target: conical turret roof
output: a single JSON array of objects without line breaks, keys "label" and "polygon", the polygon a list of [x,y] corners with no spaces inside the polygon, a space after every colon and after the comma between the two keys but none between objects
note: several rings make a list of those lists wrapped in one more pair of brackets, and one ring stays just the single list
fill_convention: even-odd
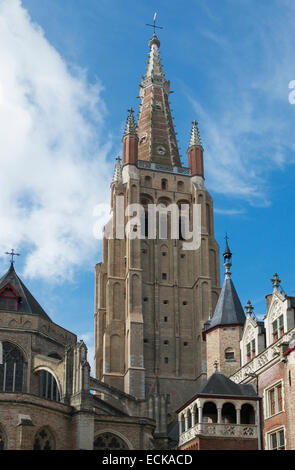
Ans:
[{"label": "conical turret roof", "polygon": [[215,309],[213,317],[207,323],[207,330],[217,326],[225,325],[230,324],[239,324],[243,325],[245,322],[245,315],[239,298],[231,278],[225,278],[221,292]]},{"label": "conical turret roof", "polygon": [[224,265],[226,269],[224,282],[222,288],[214,313],[213,317],[208,320],[205,324],[205,330],[207,331],[217,326],[234,324],[235,325],[243,325],[246,319],[243,308],[231,278],[231,274],[229,270],[231,266],[231,260],[232,254],[229,248],[227,236],[226,237],[226,247],[223,255],[225,261]]},{"label": "conical turret roof", "polygon": [[13,263],[11,265],[8,271],[0,280],[0,290],[9,284],[18,292],[21,298],[18,307],[18,312],[39,315],[47,320],[52,321],[40,305],[27,288],[18,276],[15,271]]}]

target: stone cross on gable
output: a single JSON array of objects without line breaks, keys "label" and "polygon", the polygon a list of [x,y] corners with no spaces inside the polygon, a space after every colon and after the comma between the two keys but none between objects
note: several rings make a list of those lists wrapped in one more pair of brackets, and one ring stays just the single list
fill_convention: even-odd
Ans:
[{"label": "stone cross on gable", "polygon": [[246,309],[247,316],[251,317],[252,316],[252,312],[254,309],[254,307],[252,305],[250,300],[248,300],[247,304],[244,308]]},{"label": "stone cross on gable", "polygon": [[273,288],[276,289],[278,288],[281,282],[280,278],[279,280],[279,276],[276,272],[273,276],[273,279],[272,277],[271,281],[273,285]]}]

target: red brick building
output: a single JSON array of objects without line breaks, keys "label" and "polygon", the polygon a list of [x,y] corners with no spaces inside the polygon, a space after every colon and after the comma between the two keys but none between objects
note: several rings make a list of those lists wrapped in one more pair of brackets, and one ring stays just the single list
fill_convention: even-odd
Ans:
[{"label": "red brick building", "polygon": [[[218,391],[220,385],[213,380],[214,372],[205,386],[208,393],[208,383],[214,384],[205,400],[210,399],[217,409],[211,417],[207,414],[205,421],[212,420],[207,425],[200,417],[197,423],[194,418],[192,427],[187,417],[192,411],[191,401],[199,400],[205,388],[199,390],[194,398],[177,411],[180,421],[180,434],[179,443],[180,449],[249,449],[256,445],[258,449],[273,450],[295,450],[295,298],[287,295],[280,287],[279,277],[276,273],[272,279],[273,293],[266,296],[266,314],[261,322],[253,316],[253,308],[249,300],[246,308],[247,316],[242,313],[239,299],[231,280],[231,254],[227,243],[224,255],[226,272],[224,284],[213,316],[205,324],[203,335],[206,341],[207,355],[207,373],[213,370],[214,364],[220,364],[221,373],[228,377],[228,384],[235,384],[241,387],[252,384],[258,393],[256,404],[256,444],[253,439],[249,445],[240,434],[237,427],[241,424],[235,399],[232,403],[236,408],[236,419],[232,414],[232,440],[220,435],[224,428],[223,419],[227,419],[223,412],[224,400],[230,400]],[[220,395],[221,402],[216,401],[216,394]]]},{"label": "red brick building", "polygon": [[177,411],[179,420],[179,450],[258,450],[258,438],[260,433],[259,410],[259,403],[260,399],[253,384],[245,385],[240,385],[235,383],[221,373],[216,369],[215,371],[192,399],[187,402]]}]

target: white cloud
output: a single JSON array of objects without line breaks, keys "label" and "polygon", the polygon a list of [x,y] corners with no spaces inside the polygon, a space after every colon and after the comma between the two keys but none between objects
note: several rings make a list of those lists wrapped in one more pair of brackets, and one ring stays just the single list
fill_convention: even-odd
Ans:
[{"label": "white cloud", "polygon": [[12,247],[27,252],[24,276],[62,279],[71,277],[76,267],[80,268],[95,251],[97,243],[92,232],[94,222],[93,211],[95,206],[108,200],[109,186],[113,164],[109,165],[105,159],[111,144],[104,144],[102,131],[106,110],[101,96],[102,88],[99,83],[92,85],[87,82],[86,73],[81,69],[71,70],[60,55],[47,40],[41,28],[33,22],[19,0],[0,0],[0,134],[1,150],[0,154],[1,170],[0,197],[0,254]]},{"label": "white cloud", "polygon": [[200,131],[205,150],[205,161],[206,183],[209,189],[232,198],[239,199],[256,206],[267,206],[271,203],[273,178],[276,172],[284,171],[288,165],[295,163],[294,152],[294,117],[295,107],[288,102],[290,80],[295,79],[294,48],[295,31],[294,22],[295,4],[288,0],[278,1],[269,9],[261,7],[265,13],[262,25],[260,14],[252,11],[249,4],[249,15],[245,19],[245,24],[251,21],[251,34],[241,31],[238,47],[232,41],[231,32],[223,31],[223,35],[215,31],[215,24],[211,23],[212,30],[201,30],[201,34],[218,45],[222,51],[216,64],[208,69],[208,78],[211,84],[212,94],[209,100],[210,109],[198,99],[195,91],[191,90],[186,92],[200,123]]},{"label": "white cloud", "polygon": [[240,215],[245,213],[245,210],[241,209],[226,209],[214,208],[214,213],[222,215],[226,215],[231,216]]}]

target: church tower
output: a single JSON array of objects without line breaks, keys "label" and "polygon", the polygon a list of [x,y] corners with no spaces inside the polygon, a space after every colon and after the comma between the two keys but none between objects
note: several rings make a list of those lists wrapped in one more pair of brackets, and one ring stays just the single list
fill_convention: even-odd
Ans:
[{"label": "church tower", "polygon": [[[182,166],[169,102],[170,82],[166,80],[159,53],[160,42],[155,33],[149,43],[149,58],[147,68],[140,85],[140,106],[138,122],[135,122],[133,110],[129,109],[123,141],[123,159],[117,158],[111,190],[112,218],[105,231],[113,236],[103,240],[103,260],[96,267],[95,322],[95,373],[97,378],[143,400],[147,400],[154,392],[166,395],[171,413],[187,399],[193,395],[206,374],[206,350],[202,335],[204,324],[214,310],[220,291],[219,247],[214,237],[213,202],[204,185],[203,149],[200,138],[197,122],[193,121],[188,150],[188,168]],[[142,227],[131,226],[132,237],[126,237],[124,231],[129,220],[126,212],[124,217],[119,217],[120,210],[126,211],[131,204],[140,204],[144,212],[144,221],[147,222],[148,208],[153,204],[166,206],[188,204],[191,212],[193,204],[201,204],[201,244],[198,249],[188,250],[183,249],[183,240],[170,237],[171,215],[168,215],[167,239],[159,238],[158,230],[155,238],[136,238]],[[144,234],[149,232],[145,223]]]}]

